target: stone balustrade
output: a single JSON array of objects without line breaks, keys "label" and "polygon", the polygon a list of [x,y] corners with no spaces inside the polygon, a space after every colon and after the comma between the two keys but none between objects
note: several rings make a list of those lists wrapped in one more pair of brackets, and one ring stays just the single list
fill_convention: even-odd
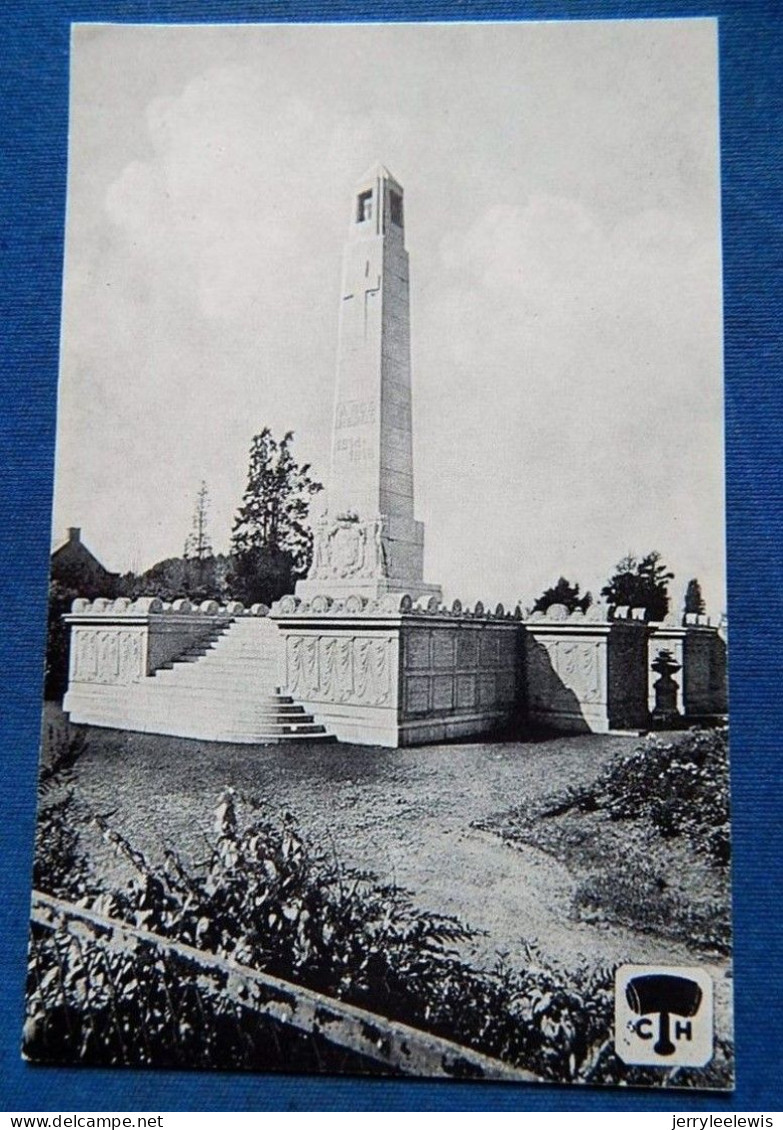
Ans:
[{"label": "stone balustrade", "polygon": [[92,600],[77,598],[73,601],[70,615],[133,616],[165,615],[174,616],[198,615],[227,617],[232,618],[239,616],[265,616],[269,614],[269,606],[259,603],[247,608],[239,601],[231,601],[223,605],[213,600],[206,600],[196,605],[186,598],[180,598],[170,602],[164,602],[160,598],[147,596],[133,600],[123,597],[112,599],[99,597]]},{"label": "stone balustrade", "polygon": [[647,729],[655,702],[651,664],[667,649],[681,668],[677,676],[676,710],[686,721],[717,716],[726,711],[725,642],[704,616],[669,616],[662,622],[649,623],[644,609],[594,604],[585,611],[556,604],[528,615],[478,601],[470,607],[455,599],[448,607],[435,595],[386,594],[376,597],[351,592],[342,594],[287,595],[271,606],[206,601],[196,604],[183,597],[168,603],[156,597],[76,600],[65,618],[72,628],[70,682],[73,688],[138,682],[216,637],[230,621],[246,617],[266,617],[278,629],[281,686],[342,740],[393,747],[487,733],[522,722],[566,732]]},{"label": "stone balustrade", "polygon": [[386,594],[374,600],[358,593],[337,597],[319,594],[307,599],[288,594],[272,605],[270,612],[273,618],[284,618],[294,616],[337,616],[341,615],[375,617],[407,615],[486,620],[519,620],[523,617],[519,605],[514,612],[507,612],[501,602],[492,610],[479,600],[472,609],[456,599],[449,608],[434,596],[424,597],[415,602],[410,594]]}]

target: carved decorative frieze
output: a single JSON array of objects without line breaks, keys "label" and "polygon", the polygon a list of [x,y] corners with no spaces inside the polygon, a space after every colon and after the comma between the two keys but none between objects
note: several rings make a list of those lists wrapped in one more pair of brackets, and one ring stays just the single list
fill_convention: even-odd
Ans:
[{"label": "carved decorative frieze", "polygon": [[71,673],[71,679],[75,682],[86,682],[106,685],[125,684],[135,681],[144,676],[142,638],[139,631],[130,628],[77,628],[74,634]]},{"label": "carved decorative frieze", "polygon": [[[494,612],[488,611],[480,600],[473,611],[464,608],[461,601],[455,600],[449,609],[435,596],[423,597],[414,602],[409,593],[388,593],[374,599],[358,592],[339,597],[327,594],[329,586],[325,583],[323,592],[312,596],[289,594],[283,597],[273,605],[270,611],[274,618],[297,616],[346,614],[351,616],[380,617],[387,615],[408,615],[465,621],[486,620],[518,621],[523,617],[518,605],[513,613],[505,610],[503,604],[496,605]],[[320,579],[327,581],[334,575],[330,574]],[[313,579],[312,571],[308,579]]]},{"label": "carved decorative frieze", "polygon": [[392,642],[387,638],[376,638],[310,634],[304,635],[288,635],[286,642],[286,687],[293,696],[307,701],[316,700],[376,706],[388,705],[391,701],[392,685]]}]

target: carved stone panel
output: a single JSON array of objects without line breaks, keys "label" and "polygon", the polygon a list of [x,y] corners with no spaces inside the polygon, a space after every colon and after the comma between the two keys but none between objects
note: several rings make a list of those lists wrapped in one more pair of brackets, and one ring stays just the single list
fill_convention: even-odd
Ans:
[{"label": "carved stone panel", "polygon": [[467,631],[458,633],[457,642],[457,667],[460,668],[472,667],[476,665],[478,653],[477,640],[476,634],[472,631]]},{"label": "carved stone panel", "polygon": [[353,660],[353,641],[348,638],[337,638],[334,642],[334,684],[336,699],[340,702],[347,702],[353,697],[354,691]]},{"label": "carved stone panel", "polygon": [[337,639],[333,637],[323,637],[318,640],[318,664],[320,676],[320,690],[328,700],[337,701],[339,697],[337,688],[336,655]]},{"label": "carved stone panel", "polygon": [[366,520],[360,519],[357,514],[351,512],[332,518],[325,516],[318,521],[314,532],[313,559],[308,579],[313,580],[379,578],[387,576],[387,567],[383,542],[384,520],[379,516]]},{"label": "carved stone panel", "polygon": [[455,659],[455,642],[453,632],[449,631],[437,631],[433,633],[432,646],[432,662],[434,667],[452,669]]},{"label": "carved stone panel", "polygon": [[71,679],[75,681],[91,682],[96,680],[97,672],[97,641],[95,631],[90,629],[82,629],[74,628],[73,653],[71,672]]},{"label": "carved stone panel", "polygon": [[496,699],[496,688],[495,675],[492,673],[482,673],[479,677],[479,704],[483,706],[490,706],[494,704]]},{"label": "carved stone panel", "polygon": [[370,640],[358,637],[354,642],[354,684],[357,701],[372,705],[382,705],[389,702],[391,691],[391,678],[389,644],[385,639]]},{"label": "carved stone panel", "polygon": [[518,645],[518,636],[516,631],[504,631],[499,634],[499,661],[502,666],[506,667],[515,664]]},{"label": "carved stone panel", "polygon": [[405,668],[427,668],[430,664],[430,633],[424,630],[414,630],[407,634],[405,641]]},{"label": "carved stone panel", "polygon": [[356,637],[314,632],[306,635],[291,634],[286,637],[285,656],[285,680],[288,691],[295,697],[306,700],[340,703],[353,703],[376,706],[390,704],[392,696],[392,642],[387,638]]},{"label": "carved stone panel", "polygon": [[457,706],[469,708],[476,706],[477,691],[476,682],[476,676],[468,674],[459,674],[456,679]]},{"label": "carved stone panel", "polygon": [[87,682],[105,685],[117,685],[128,684],[139,679],[146,673],[143,669],[144,655],[142,634],[136,628],[91,628],[73,627],[70,680],[74,682]]},{"label": "carved stone panel", "polygon": [[287,641],[286,652],[286,676],[287,686],[293,695],[303,698],[315,698],[319,692],[318,653],[318,636],[290,636]]},{"label": "carved stone panel", "polygon": [[504,705],[510,705],[515,701],[516,695],[516,680],[514,671],[502,670],[497,673],[497,693],[498,701]]},{"label": "carved stone panel", "polygon": [[405,682],[405,693],[406,713],[426,712],[429,708],[429,678],[425,676],[407,676]]},{"label": "carved stone panel", "polygon": [[102,683],[113,684],[118,682],[119,674],[119,642],[120,632],[114,628],[97,632],[97,661],[98,669],[96,681]]},{"label": "carved stone panel", "polygon": [[497,632],[489,631],[485,631],[481,633],[480,654],[481,667],[496,667],[499,655],[499,638]]},{"label": "carved stone panel", "polygon": [[142,640],[138,632],[126,632],[121,635],[119,653],[119,677],[121,682],[128,683],[135,681],[142,677],[145,673],[142,668]]},{"label": "carved stone panel", "polygon": [[567,641],[562,639],[557,645],[556,668],[565,685],[575,693],[581,702],[594,703],[601,701],[601,690],[598,660],[598,644],[590,640]]},{"label": "carved stone panel", "polygon": [[432,700],[433,709],[438,710],[450,710],[454,704],[454,681],[452,675],[434,675],[432,682]]}]

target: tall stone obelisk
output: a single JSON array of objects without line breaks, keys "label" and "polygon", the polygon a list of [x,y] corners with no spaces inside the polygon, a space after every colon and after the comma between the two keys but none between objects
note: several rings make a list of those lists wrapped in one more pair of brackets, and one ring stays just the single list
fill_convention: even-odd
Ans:
[{"label": "tall stone obelisk", "polygon": [[344,252],[330,477],[327,498],[328,511],[316,526],[313,564],[307,579],[297,583],[296,595],[309,598],[321,593],[335,597],[356,593],[372,598],[388,593],[407,592],[415,599],[424,595],[441,596],[440,587],[423,582],[424,527],[414,516],[408,254],[404,243],[404,190],[384,166],[376,165],[358,182],[352,200],[349,233]]}]

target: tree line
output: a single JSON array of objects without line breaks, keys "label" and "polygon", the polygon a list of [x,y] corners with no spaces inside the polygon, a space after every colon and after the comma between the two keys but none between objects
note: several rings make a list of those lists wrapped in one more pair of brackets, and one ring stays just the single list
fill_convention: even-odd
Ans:
[{"label": "tree line", "polygon": [[[628,552],[616,565],[613,573],[601,590],[600,595],[611,608],[624,607],[645,608],[648,620],[662,621],[670,611],[671,599],[668,586],[675,576],[664,563],[659,551],[653,551],[640,558]],[[580,585],[561,576],[556,583],[543,591],[531,606],[530,611],[545,611],[551,604],[562,604],[571,612],[578,609],[585,611],[593,604],[591,592],[580,594]],[[705,606],[699,580],[693,577],[687,584],[684,602],[684,612],[704,614]]]}]

